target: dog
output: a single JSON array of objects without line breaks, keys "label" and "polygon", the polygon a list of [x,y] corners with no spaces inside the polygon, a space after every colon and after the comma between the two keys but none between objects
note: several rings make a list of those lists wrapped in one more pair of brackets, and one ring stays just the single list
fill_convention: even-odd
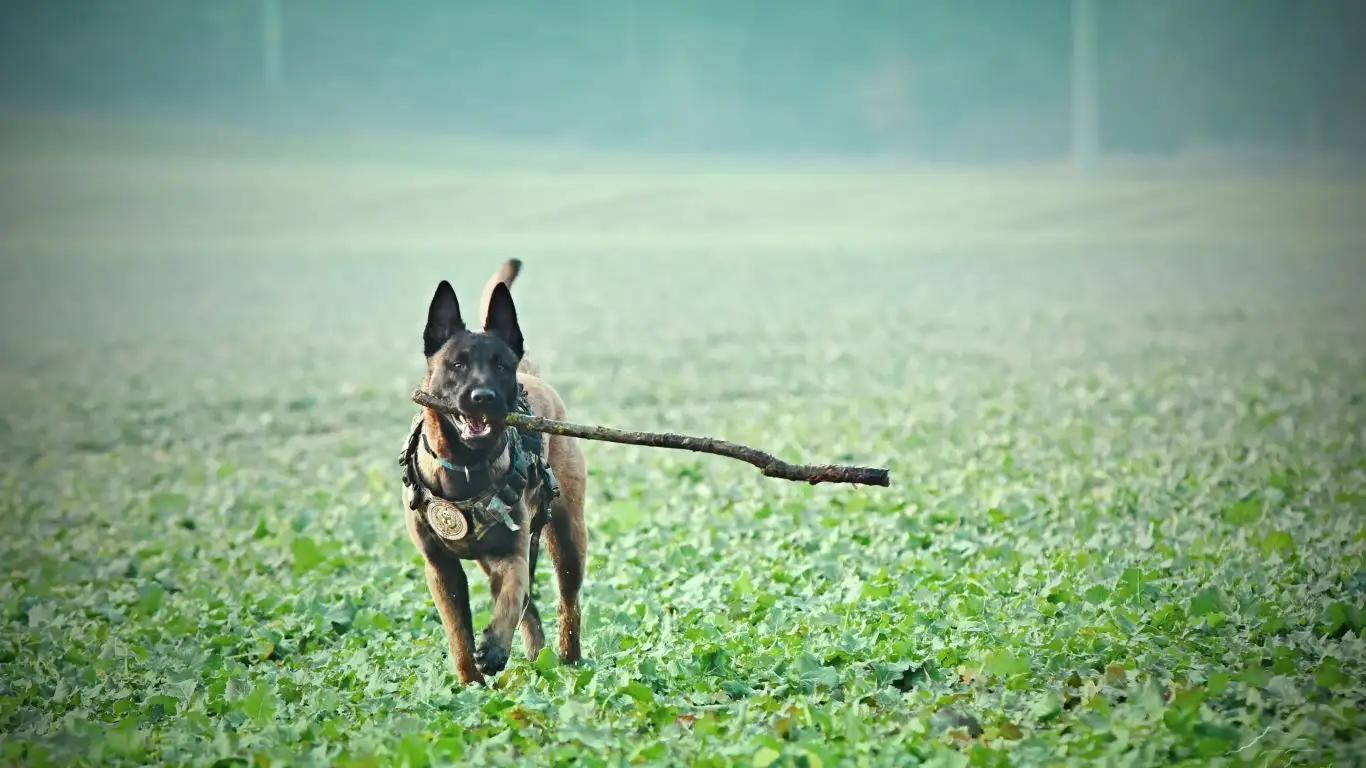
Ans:
[{"label": "dog", "polygon": [[[440,281],[430,302],[423,339],[426,368],[422,389],[457,405],[458,415],[450,416],[424,406],[415,418],[399,459],[404,468],[403,498],[408,536],[424,558],[426,581],[442,621],[452,662],[462,684],[480,683],[502,671],[508,662],[514,631],[519,626],[528,659],[537,659],[545,643],[542,622],[531,593],[543,529],[558,583],[558,657],[563,665],[581,660],[581,588],[587,563],[588,539],[583,510],[587,467],[580,445],[574,438],[519,431],[507,426],[507,415],[516,410],[538,417],[563,421],[566,406],[528,355],[510,289],[521,270],[521,261],[511,258],[488,280],[481,298],[483,331],[466,328],[455,292],[447,281]],[[488,578],[493,606],[491,621],[475,643],[464,560],[475,561]]]}]

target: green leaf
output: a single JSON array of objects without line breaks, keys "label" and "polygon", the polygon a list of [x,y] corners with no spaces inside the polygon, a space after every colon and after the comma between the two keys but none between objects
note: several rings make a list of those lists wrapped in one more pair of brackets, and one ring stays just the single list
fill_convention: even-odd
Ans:
[{"label": "green leaf", "polygon": [[1240,735],[1238,730],[1226,725],[1204,722],[1199,722],[1190,730],[1197,740],[1197,753],[1204,758],[1211,758],[1226,754],[1237,748]]},{"label": "green leaf", "polygon": [[1190,602],[1188,613],[1191,617],[1196,618],[1222,611],[1224,604],[1223,594],[1216,587],[1205,587]]},{"label": "green leaf", "polygon": [[660,760],[666,756],[668,752],[667,745],[658,741],[654,741],[638,745],[632,753],[632,762],[634,763],[638,761],[649,762]]},{"label": "green leaf", "polygon": [[229,700],[236,701],[245,698],[252,691],[252,685],[247,679],[235,676],[228,679],[225,686],[225,694]]},{"label": "green leaf", "polygon": [[1360,635],[1363,629],[1363,619],[1366,614],[1361,608],[1343,601],[1336,601],[1328,606],[1327,612],[1329,625],[1328,630],[1329,635],[1335,637],[1341,636],[1345,631],[1350,630]]},{"label": "green leaf", "polygon": [[1323,658],[1314,673],[1314,678],[1317,684],[1325,688],[1333,689],[1348,688],[1352,682],[1351,678],[1344,672],[1340,660],[1332,656],[1328,656]]},{"label": "green leaf", "polygon": [[179,700],[175,697],[163,695],[155,695],[148,698],[146,704],[147,715],[149,719],[155,722],[168,717],[173,717],[177,715],[178,711]]},{"label": "green leaf", "polygon": [[1134,566],[1125,568],[1116,583],[1115,593],[1123,598],[1132,600],[1142,595],[1142,586],[1144,581],[1142,569]]},{"label": "green leaf", "polygon": [[1292,536],[1288,532],[1281,530],[1277,530],[1268,534],[1264,539],[1261,545],[1261,550],[1264,555],[1269,555],[1272,553],[1277,553],[1283,555],[1293,553],[1295,549],[1295,542]]},{"label": "green leaf", "polygon": [[1011,722],[1007,721],[998,727],[998,733],[1001,738],[1013,741],[1017,741],[1024,738],[1024,732],[1019,726]]},{"label": "green leaf", "polygon": [[1258,663],[1247,667],[1239,673],[1236,679],[1243,684],[1259,688],[1267,686],[1271,678],[1271,671],[1264,669]]},{"label": "green leaf", "polygon": [[780,752],[767,746],[762,746],[753,755],[751,759],[751,765],[755,768],[766,768],[778,760],[781,756]]},{"label": "green leaf", "polygon": [[992,650],[985,655],[983,668],[987,675],[1003,677],[1027,673],[1031,670],[1028,660],[1022,655],[1003,650]]},{"label": "green leaf", "polygon": [[317,541],[310,537],[303,536],[294,538],[291,544],[291,550],[293,557],[293,570],[296,575],[302,575],[316,568],[327,560],[327,555]]},{"label": "green leaf", "polygon": [[533,665],[535,669],[542,673],[549,673],[558,667],[558,658],[555,652],[549,647],[542,647],[535,660]]},{"label": "green leaf", "polygon": [[1210,674],[1206,687],[1207,691],[1210,696],[1220,696],[1226,691],[1231,678],[1229,673],[1221,670]]},{"label": "green leaf", "polygon": [[1262,515],[1261,505],[1253,500],[1242,500],[1226,507],[1223,511],[1223,516],[1226,521],[1239,526],[1247,526],[1256,523]]},{"label": "green leaf", "polygon": [[152,582],[139,589],[139,599],[135,607],[134,613],[138,616],[143,617],[151,616],[159,611],[164,601],[166,590],[160,583]]},{"label": "green leaf", "polygon": [[465,744],[460,735],[448,735],[436,739],[433,743],[429,754],[437,758],[442,764],[460,760],[465,754]]},{"label": "green leaf", "polygon": [[885,567],[878,569],[877,573],[860,585],[860,595],[863,600],[875,600],[888,598],[892,595],[896,583],[889,575]]},{"label": "green leaf", "polygon": [[1031,707],[1031,713],[1035,719],[1042,723],[1050,722],[1062,713],[1063,703],[1061,696],[1055,691],[1047,691],[1038,696]]},{"label": "green leaf", "polygon": [[638,681],[631,681],[621,689],[621,693],[623,693],[640,704],[645,705],[651,704],[654,699],[654,693],[649,687]]},{"label": "green leaf", "polygon": [[1084,593],[1084,597],[1087,602],[1093,604],[1099,604],[1104,602],[1110,595],[1110,590],[1104,586],[1098,585],[1090,588]]},{"label": "green leaf", "polygon": [[893,591],[893,585],[890,581],[882,580],[877,581],[866,581],[862,583],[861,590],[861,598],[867,600],[872,600],[890,597]]},{"label": "green leaf", "polygon": [[264,723],[273,720],[276,709],[276,698],[274,692],[269,684],[263,681],[256,684],[242,702],[243,712],[256,723]]},{"label": "green leaf", "polygon": [[170,688],[176,693],[178,703],[181,708],[188,706],[192,697],[199,686],[198,680],[190,679],[170,684]]},{"label": "green leaf", "polygon": [[407,735],[400,740],[396,751],[403,765],[409,768],[427,768],[431,763],[431,750],[428,744],[422,739],[415,735]]},{"label": "green leaf", "polygon": [[800,680],[813,688],[835,688],[839,683],[839,671],[833,667],[824,664],[810,652],[803,652],[798,656],[796,666]]},{"label": "green leaf", "polygon": [[103,740],[104,746],[116,755],[127,757],[133,757],[142,752],[144,741],[144,736],[135,717],[124,718],[116,727],[103,732]]},{"label": "green leaf", "polygon": [[748,572],[741,572],[737,578],[731,583],[731,591],[738,596],[744,596],[750,594],[753,588]]},{"label": "green leaf", "polygon": [[1204,689],[1196,687],[1182,689],[1176,692],[1173,696],[1172,706],[1188,714],[1195,712],[1204,701],[1206,693]]}]

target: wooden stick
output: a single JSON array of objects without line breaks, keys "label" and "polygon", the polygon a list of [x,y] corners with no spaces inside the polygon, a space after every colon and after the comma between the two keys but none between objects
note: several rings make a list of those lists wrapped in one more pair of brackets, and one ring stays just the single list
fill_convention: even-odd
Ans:
[{"label": "wooden stick", "polygon": [[[507,423],[520,429],[583,439],[641,446],[676,449],[713,454],[746,462],[760,469],[764,476],[814,484],[825,482],[869,485],[886,487],[890,485],[889,470],[881,468],[823,464],[817,465],[787,463],[770,454],[744,445],[717,439],[674,434],[631,431],[599,426],[586,426],[512,413],[507,415]],[[456,414],[458,409],[443,399],[419,389],[411,397],[416,404],[448,414]]]}]

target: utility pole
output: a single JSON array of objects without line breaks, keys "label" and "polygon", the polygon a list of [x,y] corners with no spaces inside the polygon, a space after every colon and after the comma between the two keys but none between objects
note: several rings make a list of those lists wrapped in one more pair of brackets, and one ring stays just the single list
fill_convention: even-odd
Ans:
[{"label": "utility pole", "polygon": [[1091,172],[1099,153],[1099,118],[1097,72],[1097,45],[1095,0],[1072,0],[1072,100],[1072,157],[1076,170],[1083,176]]},{"label": "utility pole", "polygon": [[261,0],[261,62],[263,79],[269,92],[276,92],[283,80],[283,65],[284,35],[281,13],[281,4],[283,0]]}]

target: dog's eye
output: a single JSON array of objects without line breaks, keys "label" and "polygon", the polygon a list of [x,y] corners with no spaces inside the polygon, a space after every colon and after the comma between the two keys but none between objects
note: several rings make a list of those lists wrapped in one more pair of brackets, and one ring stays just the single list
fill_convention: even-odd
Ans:
[{"label": "dog's eye", "polygon": [[501,360],[496,360],[495,365],[496,369],[501,372],[507,370],[507,366],[505,362]]}]

